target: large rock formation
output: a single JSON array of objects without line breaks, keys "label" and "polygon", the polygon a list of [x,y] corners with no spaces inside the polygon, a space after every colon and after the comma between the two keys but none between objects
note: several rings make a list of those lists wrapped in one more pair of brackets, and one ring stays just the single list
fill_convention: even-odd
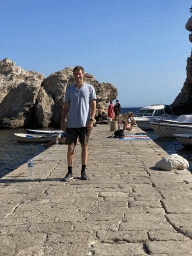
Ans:
[{"label": "large rock formation", "polygon": [[42,84],[42,87],[39,95],[37,99],[36,110],[36,114],[37,120],[40,126],[41,127],[56,126],[60,126],[61,117],[63,108],[64,100],[66,89],[66,87],[72,84],[73,78],[73,68],[65,68],[64,70],[56,72],[52,74],[47,78],[46,78]]},{"label": "large rock formation", "polygon": [[0,90],[1,94],[0,103],[0,128],[13,128],[22,127],[33,121],[33,110],[36,102],[37,96],[41,87],[41,84],[44,78],[43,75],[33,71],[28,71],[30,72],[24,70],[20,67],[16,67],[14,62],[12,62],[8,59],[3,59],[5,60],[0,61]]},{"label": "large rock formation", "polygon": [[[8,59],[0,60],[0,93],[1,91],[0,100],[0,128],[14,128],[27,126],[30,127],[39,127],[60,126],[61,117],[63,108],[66,87],[73,83],[73,68],[65,68],[65,69],[54,73],[45,79],[43,75],[33,71],[26,71],[21,69],[21,67],[16,67],[14,62],[13,62]],[[92,84],[95,88],[97,96],[97,107],[101,105],[105,107],[108,102],[117,98],[117,89],[109,83],[100,83],[90,74],[85,73],[85,82]]]},{"label": "large rock formation", "polygon": [[[171,105],[172,109],[174,113],[179,115],[182,114],[188,114],[192,112],[192,52],[191,55],[187,60],[187,64],[186,69],[187,77],[182,88],[180,93],[178,95],[174,101]],[[190,17],[186,24],[185,28],[191,32],[192,32],[192,17]],[[192,34],[190,34],[189,37],[189,41],[192,42]]]}]

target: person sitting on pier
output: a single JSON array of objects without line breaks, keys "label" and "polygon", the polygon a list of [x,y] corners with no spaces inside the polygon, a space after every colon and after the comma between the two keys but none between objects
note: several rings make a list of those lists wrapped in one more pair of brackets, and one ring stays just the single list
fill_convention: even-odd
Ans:
[{"label": "person sitting on pier", "polygon": [[[66,134],[64,131],[63,133],[60,133],[62,134],[58,136],[58,140],[58,144],[66,144],[66,138],[65,140]],[[54,144],[56,144],[56,140],[57,138],[54,138],[54,139],[49,142],[50,143],[45,144],[41,144],[41,146],[46,147],[46,148]]]},{"label": "person sitting on pier", "polygon": [[122,122],[124,123],[123,128],[123,130],[126,130],[131,131],[132,129],[132,125],[136,125],[136,123],[134,119],[134,114],[132,112],[128,112],[128,117],[127,121]]},{"label": "person sitting on pier", "polygon": [[102,111],[101,107],[99,107],[98,112],[99,124],[102,124]]}]

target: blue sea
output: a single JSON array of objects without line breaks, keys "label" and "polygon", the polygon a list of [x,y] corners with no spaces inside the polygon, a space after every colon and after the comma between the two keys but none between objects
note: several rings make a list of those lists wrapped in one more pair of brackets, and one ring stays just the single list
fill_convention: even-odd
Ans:
[{"label": "blue sea", "polygon": [[130,107],[126,107],[128,108],[121,108],[121,114],[124,114],[130,111],[134,113],[133,114],[137,115],[138,114],[140,109],[142,108],[140,107],[134,107],[136,108]]},{"label": "blue sea", "polygon": [[[32,143],[18,143],[14,137],[14,133],[21,132],[25,132],[25,129],[4,129],[0,131],[0,178],[1,178],[8,173],[17,168],[29,160],[29,158],[33,157],[43,152],[46,149],[40,145],[42,144]],[[162,148],[169,154],[177,153],[182,156],[188,160],[190,164],[190,168],[192,168],[192,149],[186,148],[180,144],[173,138],[168,138],[164,139],[157,136],[154,131],[148,131],[147,134],[151,138]],[[139,107],[135,108],[131,107],[121,108],[121,114],[127,113],[128,111],[132,111],[136,116],[140,109]]]}]

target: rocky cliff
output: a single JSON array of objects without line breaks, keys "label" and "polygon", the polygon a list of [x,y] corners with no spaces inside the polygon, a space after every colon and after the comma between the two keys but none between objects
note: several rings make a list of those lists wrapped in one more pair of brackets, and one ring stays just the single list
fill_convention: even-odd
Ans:
[{"label": "rocky cliff", "polygon": [[[191,55],[187,60],[186,72],[187,76],[181,91],[175,99],[171,106],[174,113],[179,115],[182,114],[187,114],[192,113],[192,52]],[[189,31],[192,32],[192,17],[190,17],[186,24],[185,28]],[[189,41],[192,42],[192,34],[190,34],[189,37]]]},{"label": "rocky cliff", "polygon": [[[8,59],[0,60],[0,128],[36,127],[44,127],[55,126],[59,127],[62,113],[66,87],[73,83],[73,68],[65,68],[65,69],[54,73],[45,79],[44,80],[44,75],[33,71],[26,71],[19,67],[15,66],[15,63]],[[117,89],[111,83],[100,83],[95,79],[93,75],[85,73],[85,82],[86,82],[94,86],[97,96],[97,107],[101,105],[105,107],[108,102],[117,98]]]},{"label": "rocky cliff", "polygon": [[13,128],[22,127],[33,121],[34,112],[34,108],[39,91],[41,87],[41,84],[44,78],[43,75],[33,71],[28,71],[30,72],[24,70],[20,67],[16,67],[14,62],[13,62],[8,59],[3,59],[5,60],[0,61],[0,91],[1,95],[0,102],[0,128]]}]

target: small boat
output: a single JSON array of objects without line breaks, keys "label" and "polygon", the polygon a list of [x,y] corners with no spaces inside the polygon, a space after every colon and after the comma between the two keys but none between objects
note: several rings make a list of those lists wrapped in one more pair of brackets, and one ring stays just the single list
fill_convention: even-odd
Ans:
[{"label": "small boat", "polygon": [[173,120],[171,119],[163,120],[165,119],[159,119],[155,120],[156,122],[167,123],[173,124],[188,125],[192,125],[192,115],[180,115],[180,116]]},{"label": "small boat", "polygon": [[192,133],[190,134],[174,134],[174,136],[177,140],[178,142],[185,146],[192,146]]},{"label": "small boat", "polygon": [[144,130],[152,129],[149,123],[150,122],[154,121],[157,119],[162,119],[164,120],[169,119],[173,120],[177,118],[176,117],[175,115],[170,115],[166,114],[166,108],[167,106],[163,104],[155,104],[157,105],[152,105],[141,108],[140,111],[134,119],[136,122],[138,127]]},{"label": "small boat", "polygon": [[60,130],[38,130],[26,129],[26,133],[29,134],[39,134],[52,135],[57,134],[58,135],[62,133],[64,131]]},{"label": "small boat", "polygon": [[19,142],[48,142],[52,140],[57,137],[59,136],[57,134],[49,135],[41,134],[43,135],[38,134],[34,134],[18,133],[14,133],[14,135],[15,139]]},{"label": "small boat", "polygon": [[[170,120],[164,121],[166,120],[160,120],[152,122],[150,122],[150,124],[152,128],[157,134],[160,137],[174,137],[174,134],[192,134],[192,115],[186,115],[186,118],[184,117],[185,115],[183,115],[179,117],[181,118],[176,118],[178,119],[174,121]],[[183,122],[181,122],[181,121],[183,117]]]}]

